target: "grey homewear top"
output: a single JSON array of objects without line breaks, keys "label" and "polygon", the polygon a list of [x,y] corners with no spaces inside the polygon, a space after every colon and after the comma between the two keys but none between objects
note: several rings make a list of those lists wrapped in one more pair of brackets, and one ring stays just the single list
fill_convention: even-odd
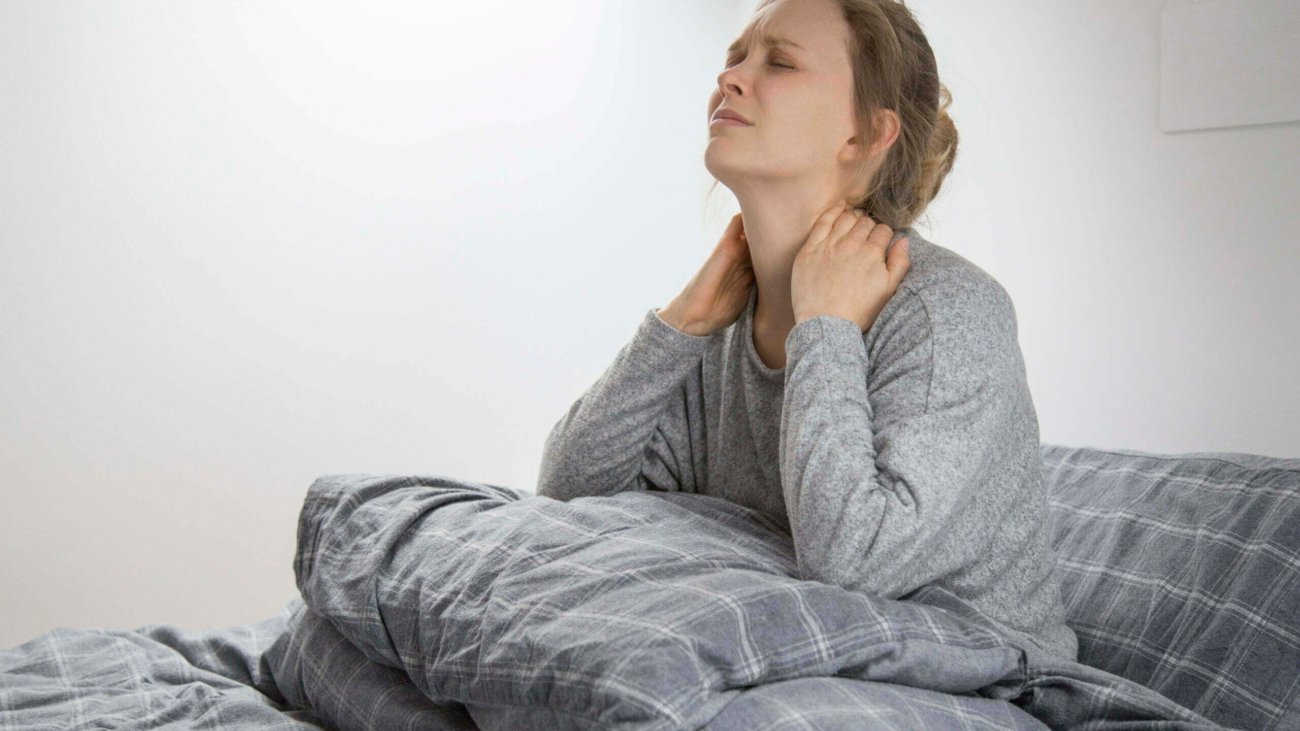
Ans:
[{"label": "grey homewear top", "polygon": [[1075,662],[1078,639],[1066,624],[1039,447],[1038,421],[1027,383],[1013,303],[1000,282],[964,257],[929,241],[909,227],[894,233],[909,238],[910,269],[867,333],[850,320],[825,314],[798,323],[785,339],[786,367],[772,370],[761,361],[753,344],[752,324],[757,288],[736,323],[706,336],[689,335],[669,325],[651,308],[608,368],[553,427],[546,439],[536,493],[562,500],[634,490],[686,491],[717,496],[761,511],[789,529],[801,577],[897,599],[928,583],[937,583],[982,610],[1004,630],[1054,656]]}]

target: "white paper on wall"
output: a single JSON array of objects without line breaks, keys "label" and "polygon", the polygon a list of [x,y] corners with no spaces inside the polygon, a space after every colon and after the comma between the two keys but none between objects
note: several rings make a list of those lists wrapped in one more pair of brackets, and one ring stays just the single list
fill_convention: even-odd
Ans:
[{"label": "white paper on wall", "polygon": [[1205,129],[1300,121],[1300,0],[1202,0],[1198,2],[1166,5],[1161,14],[1160,64],[1160,127],[1166,131]]}]

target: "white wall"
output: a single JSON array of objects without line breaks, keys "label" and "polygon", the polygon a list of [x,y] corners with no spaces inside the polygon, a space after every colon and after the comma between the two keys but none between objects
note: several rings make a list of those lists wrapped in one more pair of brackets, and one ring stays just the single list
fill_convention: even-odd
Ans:
[{"label": "white wall", "polygon": [[[532,489],[546,431],[610,362],[649,307],[664,305],[695,271],[735,206],[725,188],[706,209],[705,108],[727,45],[747,14],[748,0],[581,0],[558,6],[519,1],[475,4],[135,1],[55,4],[24,0],[0,4],[0,449],[0,643],[8,647],[57,626],[131,627],[162,620],[193,629],[255,621],[276,612],[295,592],[291,564],[300,499],[315,476],[337,472],[441,474]],[[1296,383],[1300,133],[1295,124],[1174,134],[1157,131],[1159,3],[911,0],[935,46],[963,138],[961,157],[921,233],[984,266],[1012,292],[1044,442],[1171,451],[1229,450],[1300,457],[1300,386]]]},{"label": "white wall", "polygon": [[649,308],[665,304],[691,276],[718,235],[705,212],[708,95],[735,25],[732,4],[697,0],[444,3],[199,2],[184,0],[48,3],[0,2],[0,446],[0,646],[10,646],[57,626],[132,627],[161,620],[197,630],[271,616],[296,593],[291,569],[298,509],[312,479],[334,472],[431,473],[533,489],[545,435],[576,397],[597,378]]}]

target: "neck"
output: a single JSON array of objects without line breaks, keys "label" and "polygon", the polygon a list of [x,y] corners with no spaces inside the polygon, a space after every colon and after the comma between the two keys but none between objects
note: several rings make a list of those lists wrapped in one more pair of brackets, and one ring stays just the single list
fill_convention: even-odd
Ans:
[{"label": "neck", "polygon": [[805,188],[800,192],[782,190],[759,193],[743,191],[737,193],[754,270],[758,294],[755,306],[754,320],[764,332],[778,338],[790,331],[796,325],[791,295],[791,275],[794,261],[818,217],[834,204],[842,200],[834,190],[810,191]]}]

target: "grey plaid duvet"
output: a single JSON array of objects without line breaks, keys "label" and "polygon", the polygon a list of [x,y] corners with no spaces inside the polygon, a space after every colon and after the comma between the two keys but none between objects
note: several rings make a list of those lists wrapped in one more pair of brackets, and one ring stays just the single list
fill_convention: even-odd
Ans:
[{"label": "grey plaid duvet", "polygon": [[279,615],[257,624],[188,637],[163,624],[128,632],[59,630],[0,653],[0,726],[7,728],[189,728],[682,729],[1040,728],[1223,728],[1141,685],[1104,671],[1018,647],[960,599],[930,586],[897,601],[796,578],[790,537],[755,511],[715,498],[685,493],[633,492],[561,502],[505,488],[439,476],[332,475],[311,484],[300,517],[295,569],[300,594]]},{"label": "grey plaid duvet", "polygon": [[1228,452],[1167,454],[1046,444],[1041,447],[1054,521],[1054,547],[1059,559],[1067,621],[1079,637],[1079,661],[1144,685],[1207,717],[1261,731],[1300,730],[1300,460]]},{"label": "grey plaid duvet", "polygon": [[287,706],[265,659],[266,650],[287,631],[288,607],[277,615],[255,623],[187,634],[174,625],[152,624],[129,630],[59,628],[14,647],[0,650],[0,728],[26,731],[64,729],[248,728],[296,730],[321,728],[320,719],[307,708]]}]

